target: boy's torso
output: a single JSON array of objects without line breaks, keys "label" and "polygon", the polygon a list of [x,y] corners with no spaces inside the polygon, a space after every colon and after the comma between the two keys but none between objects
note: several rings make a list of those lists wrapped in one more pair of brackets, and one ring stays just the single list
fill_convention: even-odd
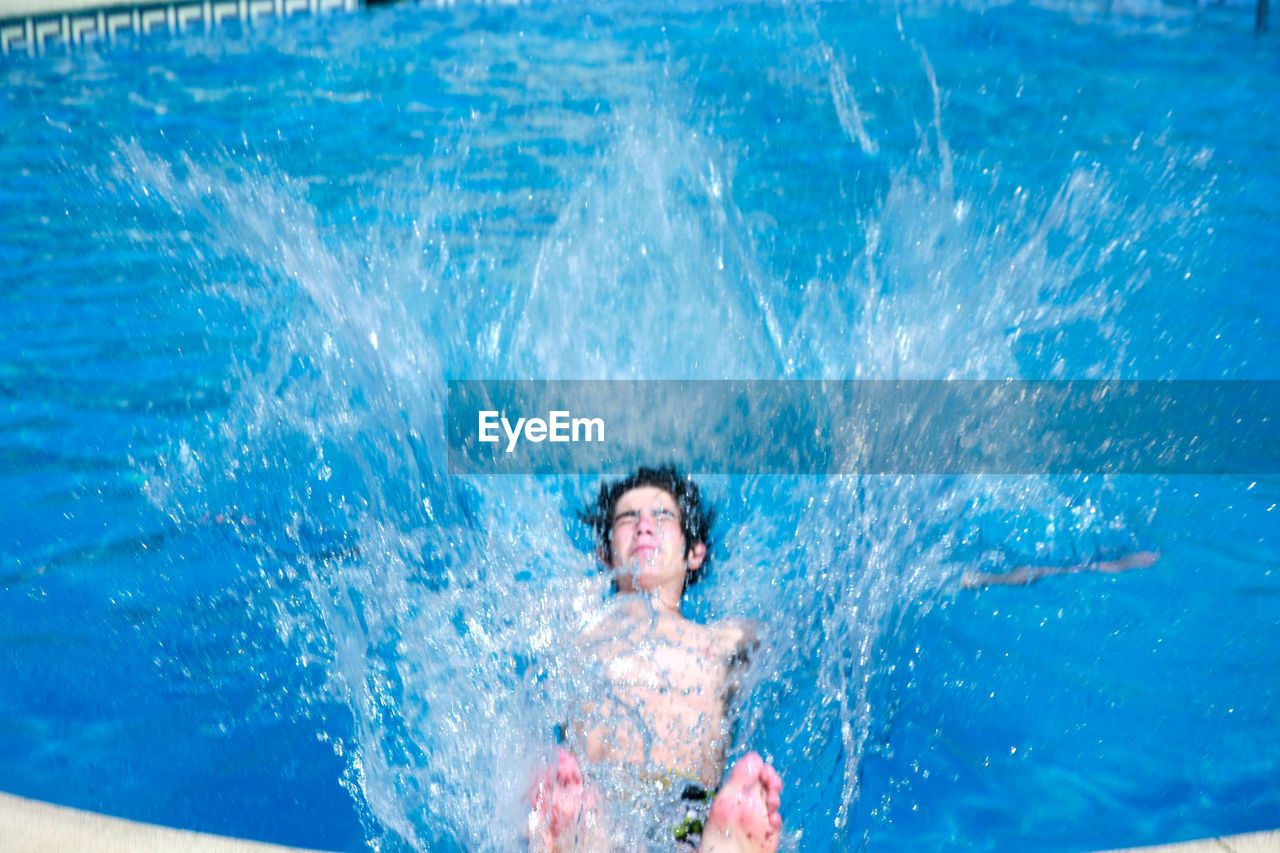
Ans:
[{"label": "boy's torso", "polygon": [[583,738],[587,760],[637,766],[646,774],[673,774],[713,787],[718,784],[728,743],[726,707],[732,665],[742,644],[743,630],[735,625],[701,625],[674,615],[624,607],[601,628],[583,638],[584,663],[599,675],[591,681],[603,689],[586,707],[574,729]]}]

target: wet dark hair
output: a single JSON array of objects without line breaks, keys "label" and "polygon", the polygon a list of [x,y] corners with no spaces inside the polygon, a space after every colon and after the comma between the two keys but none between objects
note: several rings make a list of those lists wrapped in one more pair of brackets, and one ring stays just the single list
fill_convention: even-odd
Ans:
[{"label": "wet dark hair", "polygon": [[[642,467],[622,480],[602,484],[595,501],[579,513],[580,520],[591,528],[597,548],[604,554],[606,563],[612,563],[612,545],[610,535],[617,503],[623,494],[635,488],[656,487],[673,496],[680,513],[680,523],[685,542],[685,557],[698,542],[708,546],[715,511],[702,499],[698,485],[670,465],[655,468]],[[699,580],[709,561],[709,552],[701,566],[686,576],[686,588]]]}]

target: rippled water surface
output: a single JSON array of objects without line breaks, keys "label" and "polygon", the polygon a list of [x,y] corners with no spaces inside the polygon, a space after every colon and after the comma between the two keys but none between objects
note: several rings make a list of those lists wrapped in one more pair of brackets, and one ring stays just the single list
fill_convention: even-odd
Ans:
[{"label": "rippled water surface", "polygon": [[[525,788],[578,685],[564,679],[560,641],[596,612],[601,594],[588,539],[573,515],[598,483],[593,476],[449,477],[442,420],[447,379],[1123,378],[1272,380],[1280,326],[1275,230],[1280,217],[1280,52],[1244,10],[971,4],[567,3],[509,7],[409,5],[3,61],[0,121],[0,790],[149,821],[326,849],[518,850]],[[1083,850],[1271,828],[1280,809],[1280,591],[1275,477],[706,476],[719,515],[712,572],[688,599],[691,617],[757,619],[763,632],[735,747],[764,752],[787,778],[787,848]],[[960,589],[962,573],[1077,562],[1143,548],[1162,553],[1147,571],[1049,578],[1027,588]],[[761,441],[804,441],[777,422],[762,426]]]}]

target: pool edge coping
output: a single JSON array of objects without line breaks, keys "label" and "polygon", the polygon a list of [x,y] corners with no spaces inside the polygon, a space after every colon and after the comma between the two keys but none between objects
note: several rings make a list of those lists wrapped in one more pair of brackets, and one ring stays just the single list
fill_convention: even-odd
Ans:
[{"label": "pool edge coping", "polygon": [[171,850],[186,853],[320,853],[320,851],[216,835],[140,822],[59,805],[0,792],[0,833],[6,853],[47,853],[52,850],[73,850],[85,853],[166,853]]},{"label": "pool edge coping", "polygon": [[[209,834],[129,820],[0,792],[0,825],[8,853],[41,853],[56,849],[73,849],[90,853],[145,853],[180,850],[190,853],[322,853],[316,850]],[[1125,850],[1135,853],[1273,853],[1280,850],[1280,833],[1279,829],[1135,848],[1118,848],[1096,853],[1120,853]]]},{"label": "pool edge coping", "polygon": [[1117,848],[1113,850],[1097,851],[1095,853],[1273,853],[1280,850],[1280,829],[1276,829],[1208,838],[1189,841],[1132,848]]}]

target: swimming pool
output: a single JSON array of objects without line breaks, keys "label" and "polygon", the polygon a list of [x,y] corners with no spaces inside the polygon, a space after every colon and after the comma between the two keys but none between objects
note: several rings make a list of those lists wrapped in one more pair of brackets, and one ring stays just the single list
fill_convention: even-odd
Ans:
[{"label": "swimming pool", "polygon": [[[1274,36],[1254,37],[1249,14],[978,4],[678,4],[386,7],[364,13],[6,61],[0,124],[0,372],[4,387],[0,568],[0,790],[139,819],[325,849],[511,849],[520,826],[519,793],[573,687],[558,681],[555,635],[594,594],[592,560],[571,513],[595,483],[591,476],[448,478],[441,420],[448,378],[1146,378],[1270,380],[1280,327],[1275,240],[1280,180],[1274,137],[1280,63]],[[746,615],[770,626],[739,741],[771,756],[788,781],[787,822],[792,848],[1081,850],[1271,828],[1280,812],[1276,478],[1026,476],[706,477],[721,514],[716,568],[690,604],[700,616]],[[1052,578],[1023,589],[959,590],[961,572],[1075,558],[1157,547],[1162,561],[1146,572]]]}]

